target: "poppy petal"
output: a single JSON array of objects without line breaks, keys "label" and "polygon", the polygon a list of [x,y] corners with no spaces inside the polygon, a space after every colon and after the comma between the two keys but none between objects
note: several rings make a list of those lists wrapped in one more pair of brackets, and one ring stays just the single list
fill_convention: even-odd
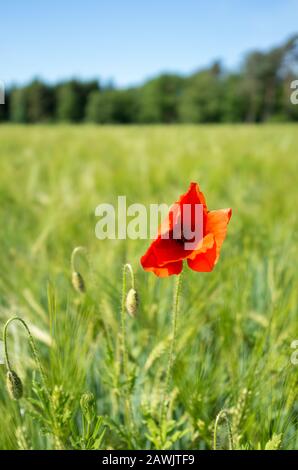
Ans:
[{"label": "poppy petal", "polygon": [[222,244],[226,236],[227,230],[227,226],[231,217],[232,213],[232,209],[222,209],[220,210],[216,210],[208,212],[206,228],[206,233],[213,233],[215,238],[216,246],[216,259],[215,264],[219,257]]},{"label": "poppy petal", "polygon": [[171,232],[178,221],[181,213],[181,209],[178,203],[176,202],[171,206],[167,215],[160,225],[158,229],[157,239],[161,235],[162,236]]},{"label": "poppy petal", "polygon": [[181,273],[183,267],[183,263],[182,261],[178,261],[178,262],[169,263],[165,265],[162,267],[146,267],[146,266],[142,264],[144,270],[147,271],[153,272],[156,276],[161,277],[167,277],[171,275],[177,275]]},{"label": "poppy petal", "polygon": [[[221,247],[226,235],[228,224],[232,213],[231,209],[227,209],[212,211],[208,212],[205,198],[197,183],[191,183],[186,193],[182,195],[176,203],[172,205],[166,218],[159,227],[157,236],[141,259],[141,263],[144,270],[153,272],[160,277],[165,277],[174,274],[180,274],[183,267],[183,260],[186,259],[190,268],[196,271],[203,272],[211,272],[219,257]],[[192,250],[186,243],[188,233],[195,234],[194,241],[202,230],[198,224],[197,217],[197,205],[199,204],[203,206],[202,222],[203,226],[203,237]],[[181,230],[176,233],[176,228]],[[178,233],[179,239],[175,238]]]},{"label": "poppy petal", "polygon": [[189,255],[187,261],[188,265],[192,270],[200,272],[208,272],[212,271],[215,263],[216,257],[216,245],[214,235],[210,233],[204,237],[200,246]]},{"label": "poppy petal", "polygon": [[190,205],[199,204],[203,204],[204,208],[208,209],[207,208],[206,202],[205,198],[203,194],[200,190],[199,186],[197,183],[191,182],[188,191],[180,197],[177,203],[181,205],[186,204],[192,204]]},{"label": "poppy petal", "polygon": [[205,198],[199,187],[197,183],[192,182],[189,187],[186,193],[180,196],[179,200],[177,201],[171,206],[168,214],[164,221],[161,224],[158,230],[158,236],[170,232],[181,217],[181,215],[183,212],[183,206],[188,205],[193,208],[191,217],[194,218],[194,211],[195,205],[202,204],[203,206],[204,213],[208,212]]},{"label": "poppy petal", "polygon": [[177,240],[169,239],[164,239],[159,237],[152,242],[146,253],[142,256],[141,261],[142,267],[162,267],[167,264],[182,260],[186,258],[188,253],[184,250],[183,246]]}]

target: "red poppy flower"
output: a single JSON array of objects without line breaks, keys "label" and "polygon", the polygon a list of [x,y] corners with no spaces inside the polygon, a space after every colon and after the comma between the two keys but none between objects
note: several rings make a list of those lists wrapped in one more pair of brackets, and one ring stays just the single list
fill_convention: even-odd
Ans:
[{"label": "red poppy flower", "polygon": [[[219,258],[221,246],[225,238],[229,221],[232,213],[232,209],[225,209],[208,211],[204,195],[200,190],[197,183],[191,183],[188,190],[172,207],[166,219],[159,228],[157,236],[141,259],[141,263],[144,270],[154,272],[159,278],[181,273],[183,266],[183,260],[187,260],[188,266],[192,269],[199,272],[208,272],[212,271]],[[200,221],[197,221],[197,216],[196,207],[200,207]],[[181,228],[176,230],[177,225]]]}]

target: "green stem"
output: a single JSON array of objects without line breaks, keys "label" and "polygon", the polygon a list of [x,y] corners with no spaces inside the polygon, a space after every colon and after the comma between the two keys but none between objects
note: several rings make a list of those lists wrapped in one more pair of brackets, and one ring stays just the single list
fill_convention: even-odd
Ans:
[{"label": "green stem", "polygon": [[126,263],[124,266],[124,275],[126,271],[128,271],[130,275],[131,281],[131,288],[134,289],[135,289],[135,284],[134,275],[132,267],[129,263]]},{"label": "green stem", "polygon": [[181,287],[181,283],[182,273],[177,277],[174,294],[172,313],[172,328],[171,341],[168,358],[166,373],[165,383],[164,390],[162,396],[160,417],[162,423],[165,416],[167,406],[166,402],[168,397],[169,391],[170,381],[172,374],[172,370],[174,359],[174,353],[176,341],[177,325],[177,321],[179,309],[179,299]]},{"label": "green stem", "polygon": [[27,333],[29,342],[33,355],[35,361],[40,374],[48,396],[50,395],[47,385],[47,381],[41,363],[33,338],[29,329],[27,325],[23,319],[19,317],[11,317],[6,323],[4,327],[3,333],[3,337],[5,357],[6,366],[9,371],[12,370],[8,352],[8,343],[7,339],[8,327],[13,321],[17,321],[21,323],[25,329]]},{"label": "green stem", "polygon": [[123,371],[126,382],[125,387],[124,385],[125,395],[126,412],[128,424],[132,424],[132,410],[130,398],[130,393],[128,388],[129,380],[128,358],[127,339],[127,331],[126,320],[127,318],[125,305],[126,299],[126,274],[127,270],[130,274],[132,288],[134,288],[134,276],[132,268],[130,264],[126,264],[123,266],[122,285],[121,313],[121,329],[122,351]]},{"label": "green stem", "polygon": [[78,252],[85,252],[86,250],[86,248],[81,246],[79,246],[73,249],[71,256],[71,266],[72,272],[76,272],[77,270],[75,268],[75,259]]},{"label": "green stem", "polygon": [[218,414],[215,421],[214,431],[213,448],[215,450],[217,450],[217,433],[220,420],[224,420],[228,431],[229,449],[229,450],[233,450],[233,440],[232,433],[229,420],[228,417],[228,411],[224,409],[218,413]]}]

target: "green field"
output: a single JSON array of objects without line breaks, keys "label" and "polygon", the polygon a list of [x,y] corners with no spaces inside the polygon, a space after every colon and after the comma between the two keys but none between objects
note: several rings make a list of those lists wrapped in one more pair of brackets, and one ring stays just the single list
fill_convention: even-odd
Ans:
[{"label": "green field", "polygon": [[[224,408],[230,424],[234,448],[254,449],[267,448],[297,449],[297,365],[291,364],[291,342],[298,339],[297,318],[297,228],[298,187],[297,182],[297,125],[229,126],[108,127],[78,126],[16,126],[0,125],[0,186],[1,236],[0,318],[1,332],[7,318],[18,315],[26,321],[34,337],[46,375],[48,396],[30,350],[25,331],[20,324],[12,323],[8,333],[11,363],[24,383],[24,397],[18,401],[11,400],[5,386],[6,368],[0,365],[0,449],[98,448],[103,449],[213,449],[213,433],[216,416]],[[116,203],[118,195],[127,195],[127,203],[172,203],[187,190],[190,181],[198,182],[207,199],[208,209],[232,207],[233,213],[219,262],[212,273],[196,273],[186,268],[183,276],[174,364],[166,416],[160,421],[160,407],[171,332],[171,311],[175,277],[160,279],[142,270],[139,259],[150,243],[145,240],[98,240],[95,236],[95,207],[102,202]],[[133,265],[140,302],[136,318],[127,317],[129,384],[121,372],[121,309],[122,265],[127,262]],[[86,246],[88,254],[78,257],[79,269],[85,280],[87,291],[85,295],[76,294],[71,284],[70,257],[73,247]],[[226,419],[220,419],[216,445],[222,449],[230,446]],[[80,404],[81,394],[91,391],[96,398],[96,408],[83,416]]]}]

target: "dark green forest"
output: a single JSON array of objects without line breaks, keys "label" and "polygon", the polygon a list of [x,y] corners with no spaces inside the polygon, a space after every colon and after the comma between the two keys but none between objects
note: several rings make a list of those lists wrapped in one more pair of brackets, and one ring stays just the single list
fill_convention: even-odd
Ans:
[{"label": "dark green forest", "polygon": [[162,74],[137,87],[118,89],[111,84],[107,85],[95,80],[87,82],[74,79],[51,85],[37,79],[24,86],[11,86],[6,92],[6,103],[0,106],[0,122],[10,121],[17,123],[35,123],[68,122],[76,123],[91,122],[103,124],[132,123],[195,123],[293,121],[298,121],[298,107],[291,103],[290,97],[293,92],[291,85],[292,81],[298,78],[298,34],[284,43],[267,51],[252,51],[245,55],[241,67],[236,71],[226,71],[219,61],[186,77],[178,74]]}]

